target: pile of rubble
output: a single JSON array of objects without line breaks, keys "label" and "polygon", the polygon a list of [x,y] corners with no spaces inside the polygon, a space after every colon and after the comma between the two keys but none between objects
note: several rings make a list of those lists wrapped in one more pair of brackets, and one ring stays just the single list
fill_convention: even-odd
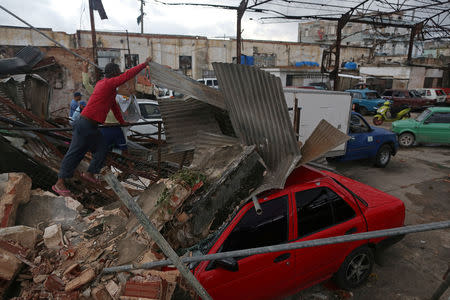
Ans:
[{"label": "pile of rubble", "polygon": [[134,235],[125,230],[130,219],[126,210],[117,203],[105,207],[101,207],[90,213],[77,201],[69,197],[62,197],[40,190],[31,190],[32,180],[23,173],[0,174],[0,218],[1,222],[0,237],[0,297],[18,297],[15,299],[120,299],[133,299],[137,297],[143,299],[170,299],[179,280],[178,270],[145,270],[115,274],[102,274],[102,270],[106,267],[124,263],[143,263],[163,258],[144,235]]}]

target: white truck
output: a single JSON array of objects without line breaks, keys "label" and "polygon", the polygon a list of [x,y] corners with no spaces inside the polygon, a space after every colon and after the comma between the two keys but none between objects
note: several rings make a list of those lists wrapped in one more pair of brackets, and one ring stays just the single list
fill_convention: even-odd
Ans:
[{"label": "white truck", "polygon": [[[351,98],[350,93],[344,92],[320,90],[296,88],[284,88],[284,93],[289,111],[291,121],[294,122],[294,111],[295,99],[298,99],[298,107],[300,108],[299,119],[299,132],[297,132],[300,141],[304,144],[321,120],[324,119],[341,131],[346,134],[348,133],[351,110]],[[343,143],[326,154],[327,157],[340,156],[345,154],[347,143]]]}]

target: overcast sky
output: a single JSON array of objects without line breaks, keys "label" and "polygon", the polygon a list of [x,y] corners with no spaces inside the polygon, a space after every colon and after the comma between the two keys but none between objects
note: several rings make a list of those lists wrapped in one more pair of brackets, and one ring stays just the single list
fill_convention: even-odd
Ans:
[{"label": "overcast sky", "polygon": [[[186,6],[168,6],[159,4],[152,0],[147,0],[143,10],[146,14],[144,21],[144,33],[196,35],[212,37],[236,37],[236,12],[231,10]],[[88,0],[2,0],[0,4],[37,28],[42,27],[51,28],[56,31],[64,31],[68,33],[73,33],[78,29],[90,29],[89,17]],[[101,20],[95,11],[96,30],[102,30],[140,32],[140,27],[135,20],[139,14],[140,4],[139,0],[102,0],[108,16],[108,20]],[[243,20],[243,38],[291,41],[297,41],[297,23],[261,24],[258,20],[258,14],[246,13]],[[0,25],[26,26],[2,10],[0,10]],[[240,1],[223,0],[223,3],[230,2],[234,5]],[[201,2],[207,4],[210,0],[205,0]]]}]

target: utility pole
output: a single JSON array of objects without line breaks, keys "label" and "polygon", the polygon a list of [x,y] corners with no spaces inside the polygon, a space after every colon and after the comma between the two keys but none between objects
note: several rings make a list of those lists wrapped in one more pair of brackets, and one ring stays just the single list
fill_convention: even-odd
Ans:
[{"label": "utility pole", "polygon": [[141,4],[140,8],[141,16],[141,34],[145,33],[144,32],[144,11],[143,13],[144,0],[140,0]]},{"label": "utility pole", "polygon": [[236,44],[237,52],[237,64],[240,64],[241,62],[241,21],[247,7],[248,1],[249,0],[241,0],[241,2],[237,10],[237,37],[236,41],[237,45]]},{"label": "utility pole", "polygon": [[[94,0],[89,0],[89,5],[90,19],[91,27],[92,43],[93,55],[93,59],[95,64],[98,65],[97,45],[96,38],[96,34],[94,16],[93,9],[93,5],[92,1]],[[97,67],[95,70],[95,75],[97,81],[99,78],[99,73]]]}]

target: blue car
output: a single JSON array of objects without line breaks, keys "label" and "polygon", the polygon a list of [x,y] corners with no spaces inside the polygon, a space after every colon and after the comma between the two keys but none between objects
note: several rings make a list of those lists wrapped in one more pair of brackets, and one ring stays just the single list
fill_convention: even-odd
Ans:
[{"label": "blue car", "polygon": [[376,167],[385,167],[389,162],[392,156],[397,153],[399,146],[396,134],[382,128],[370,126],[362,116],[358,113],[352,111],[348,135],[352,138],[347,143],[346,151],[345,155],[338,157],[327,157],[327,161],[345,161],[363,159],[373,159]]},{"label": "blue car", "polygon": [[346,92],[350,92],[352,99],[352,103],[354,110],[362,114],[362,115],[366,115],[370,113],[376,113],[377,110],[386,100],[382,98],[375,90],[365,89],[352,89],[350,90],[346,90]]}]

